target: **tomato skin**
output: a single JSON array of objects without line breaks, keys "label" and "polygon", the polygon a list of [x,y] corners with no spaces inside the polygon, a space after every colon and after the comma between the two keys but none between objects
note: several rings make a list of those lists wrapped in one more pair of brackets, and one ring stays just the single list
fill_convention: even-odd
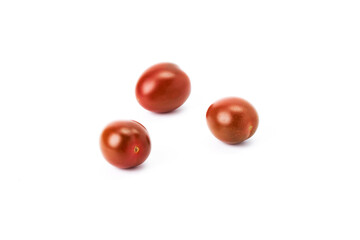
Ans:
[{"label": "tomato skin", "polygon": [[136,97],[141,106],[150,111],[158,113],[170,112],[178,108],[186,101],[190,94],[191,90],[191,84],[189,78],[177,65],[170,63],[159,63],[146,70],[139,79],[136,86]]},{"label": "tomato skin", "polygon": [[106,126],[101,135],[100,140],[100,147],[103,155],[108,162],[113,165],[119,168],[130,168],[135,167],[141,164],[146,160],[150,153],[151,149],[151,144],[148,132],[144,126],[137,122],[132,120],[133,121],[117,121],[113,122]]},{"label": "tomato skin", "polygon": [[215,102],[208,109],[206,115],[207,123],[209,128],[215,137],[224,142],[230,144],[236,144],[242,142],[247,139],[251,137],[255,132],[258,126],[259,118],[258,120],[258,115],[254,107],[250,103],[243,99],[235,97],[228,97]]}]

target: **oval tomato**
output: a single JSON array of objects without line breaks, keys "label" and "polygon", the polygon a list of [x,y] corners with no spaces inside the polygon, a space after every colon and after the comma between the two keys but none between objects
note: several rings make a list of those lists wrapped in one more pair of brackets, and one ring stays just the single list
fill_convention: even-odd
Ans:
[{"label": "oval tomato", "polygon": [[146,109],[153,112],[161,113],[173,111],[184,103],[190,95],[191,87],[190,81],[188,77],[177,65],[170,63],[160,63],[151,67],[144,72],[138,81],[136,87],[136,96],[139,103]]},{"label": "oval tomato", "polygon": [[258,126],[258,115],[254,107],[250,103],[243,99],[235,97],[228,97],[220,100],[212,104],[208,109],[206,115],[207,123],[211,131],[215,137],[224,142],[230,144],[236,144],[241,142],[251,137],[255,132]]},{"label": "oval tomato", "polygon": [[100,141],[100,145],[103,155],[108,162],[113,165],[120,168],[131,168],[137,166],[141,164],[146,160],[150,153],[151,148],[151,144],[149,136],[147,131],[145,127],[139,123],[135,121],[116,121],[106,126],[101,135]]}]

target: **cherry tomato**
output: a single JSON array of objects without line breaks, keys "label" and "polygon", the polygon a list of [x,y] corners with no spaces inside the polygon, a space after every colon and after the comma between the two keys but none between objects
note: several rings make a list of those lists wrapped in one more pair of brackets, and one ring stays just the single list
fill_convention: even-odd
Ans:
[{"label": "cherry tomato", "polygon": [[150,139],[147,131],[145,127],[139,123],[135,121],[117,121],[111,123],[107,126],[106,126],[101,135],[100,141],[100,145],[103,155],[108,162],[113,165],[120,168],[131,168],[139,165],[143,163],[147,158],[150,153],[151,147]]},{"label": "cherry tomato", "polygon": [[235,97],[228,97],[220,100],[212,104],[208,109],[206,115],[207,122],[208,126],[215,137],[224,142],[230,144],[236,144],[241,142],[251,137],[255,132],[258,126],[258,115],[254,107],[250,103],[243,99]]},{"label": "cherry tomato", "polygon": [[191,87],[190,81],[188,77],[177,65],[170,63],[160,63],[151,67],[144,72],[138,81],[136,87],[136,96],[139,103],[146,109],[150,111],[160,113],[173,111],[184,103],[190,95]]}]

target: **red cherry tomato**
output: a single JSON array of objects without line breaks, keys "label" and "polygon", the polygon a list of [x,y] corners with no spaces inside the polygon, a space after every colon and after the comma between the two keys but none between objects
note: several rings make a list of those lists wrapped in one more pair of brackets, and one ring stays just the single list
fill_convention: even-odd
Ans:
[{"label": "red cherry tomato", "polygon": [[145,127],[139,123],[135,121],[117,121],[109,124],[103,131],[100,140],[100,145],[103,155],[108,162],[113,165],[120,168],[131,168],[139,165],[145,161],[150,153],[151,147],[150,139],[147,131]]},{"label": "red cherry tomato", "polygon": [[173,111],[184,103],[190,95],[191,87],[190,81],[188,77],[177,65],[170,63],[160,63],[151,67],[144,72],[138,81],[136,87],[136,96],[139,103],[147,110],[160,113]]},{"label": "red cherry tomato", "polygon": [[215,137],[224,142],[230,144],[236,144],[241,142],[251,137],[255,132],[258,126],[258,115],[254,107],[250,103],[243,99],[235,97],[228,97],[220,100],[212,104],[208,109],[206,115],[207,123],[211,131]]}]

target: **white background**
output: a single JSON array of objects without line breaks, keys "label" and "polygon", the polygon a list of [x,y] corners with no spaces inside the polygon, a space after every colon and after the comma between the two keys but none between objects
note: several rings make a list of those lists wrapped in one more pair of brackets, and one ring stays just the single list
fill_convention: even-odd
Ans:
[{"label": "white background", "polygon": [[[299,1],[93,1],[68,0],[56,1],[29,1],[1,0],[0,8],[0,239],[125,239],[176,239],[287,239],[360,239],[360,115],[359,111],[360,51],[360,1],[303,0]],[[189,76],[192,83],[192,92],[187,102],[174,113],[158,115],[144,110],[137,102],[135,96],[136,81],[144,70],[153,64],[165,61],[177,63]],[[104,126],[117,119],[134,119],[146,125],[152,141],[152,153],[141,167],[127,171],[114,168],[103,159],[99,147],[99,136]],[[209,104],[226,96],[237,96],[247,99],[256,107],[260,117],[260,125],[255,135],[245,143],[237,146],[224,145],[212,136],[206,125],[205,114]]]}]

